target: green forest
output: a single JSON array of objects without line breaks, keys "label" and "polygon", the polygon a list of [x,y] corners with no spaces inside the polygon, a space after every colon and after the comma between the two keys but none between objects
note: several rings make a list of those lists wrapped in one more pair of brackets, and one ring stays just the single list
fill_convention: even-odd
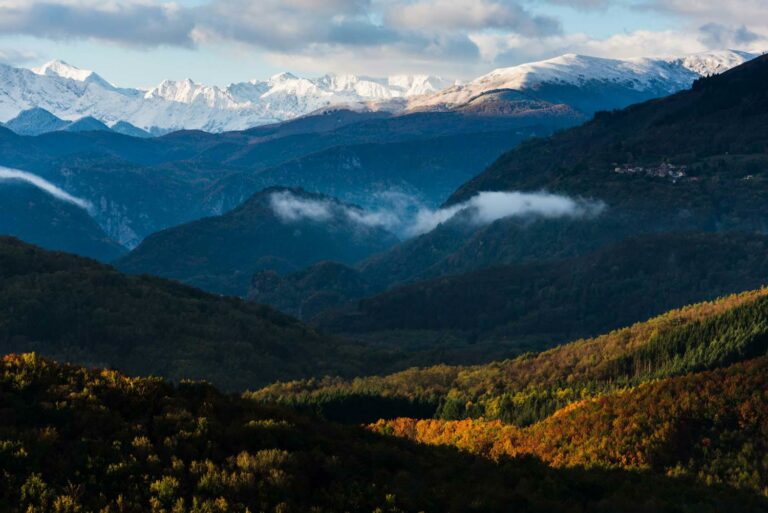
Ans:
[{"label": "green forest", "polygon": [[[671,311],[653,319],[594,338],[578,340],[537,354],[529,353],[513,359],[476,366],[439,366],[411,369],[386,376],[349,379],[329,378],[277,383],[251,393],[254,398],[315,411],[326,417],[343,422],[373,422],[381,418],[408,417],[413,409],[437,418],[452,420],[467,418],[497,419],[522,426],[541,420],[568,404],[658,379],[721,367],[768,354],[768,289],[760,289]],[[351,402],[366,404],[365,408],[344,409],[338,405]]]}]

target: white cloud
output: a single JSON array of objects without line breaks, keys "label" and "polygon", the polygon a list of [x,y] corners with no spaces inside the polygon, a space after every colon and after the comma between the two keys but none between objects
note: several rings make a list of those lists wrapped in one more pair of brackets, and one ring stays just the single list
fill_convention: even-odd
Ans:
[{"label": "white cloud", "polygon": [[275,214],[284,222],[288,223],[309,220],[317,222],[327,222],[334,218],[344,218],[362,226],[383,228],[395,232],[399,232],[402,225],[408,217],[408,212],[416,210],[415,205],[422,206],[411,196],[399,193],[381,193],[381,198],[383,207],[376,210],[365,210],[336,202],[330,199],[312,199],[298,196],[290,191],[281,191],[270,194],[270,204]]},{"label": "white cloud", "polygon": [[[464,79],[473,78],[493,67],[508,66],[552,57],[564,53],[581,53],[605,57],[670,56],[728,47],[755,52],[768,49],[768,11],[763,0],[527,0],[259,0],[208,0],[193,6],[165,0],[0,0],[0,32],[5,35],[20,34],[55,40],[96,40],[140,48],[171,46],[191,48],[204,45],[215,47],[227,45],[243,51],[256,52],[277,67],[322,72],[328,71],[384,74],[406,72],[431,72]],[[636,30],[599,38],[583,33],[564,33],[558,17],[542,14],[542,4],[550,3],[586,11],[620,8],[624,14],[632,9],[651,10],[676,22],[675,30]]]},{"label": "white cloud", "polygon": [[183,8],[174,3],[141,0],[0,0],[0,33],[29,35],[53,40],[96,39],[137,47],[150,47],[167,45],[191,47],[194,43],[190,35],[194,26],[192,11]]},{"label": "white cloud", "polygon": [[480,49],[486,60],[491,60],[501,67],[531,60],[545,59],[566,53],[573,53],[610,58],[655,57],[675,56],[706,51],[708,48],[701,41],[698,33],[683,33],[672,31],[657,32],[640,30],[635,32],[618,34],[606,38],[596,39],[582,33],[540,39],[538,46],[533,46],[530,40],[513,35],[483,34],[473,34],[472,38]]},{"label": "white cloud", "polygon": [[768,11],[765,0],[637,0],[636,6],[641,9],[650,9],[679,16],[684,19],[696,24],[714,22],[735,25],[752,25],[764,27],[768,26]]},{"label": "white cloud", "polygon": [[287,191],[273,193],[270,197],[271,206],[276,215],[284,222],[294,222],[307,219],[320,222],[328,221],[332,218],[331,206],[329,202],[300,198]]},{"label": "white cloud", "polygon": [[0,167],[0,182],[7,181],[19,181],[28,183],[44,191],[57,199],[67,202],[86,210],[90,210],[91,204],[87,201],[71,195],[65,191],[44,179],[36,175],[23,171],[4,167]]},{"label": "white cloud", "polygon": [[437,65],[456,76],[456,63],[478,63],[478,48],[469,37],[469,31],[496,31],[521,34],[532,38],[549,36],[560,32],[559,20],[536,14],[521,6],[524,0],[259,0],[212,0],[196,6],[186,6],[164,0],[0,0],[0,32],[6,35],[26,35],[58,41],[83,40],[99,40],[130,47],[147,48],[162,46],[192,47],[211,44],[231,44],[261,51],[270,61],[288,64],[293,70],[296,60],[318,66],[318,61],[339,71],[370,72],[372,65],[384,72],[434,70]]},{"label": "white cloud", "polygon": [[432,230],[441,224],[455,218],[479,225],[489,224],[500,219],[512,217],[538,217],[549,218],[572,217],[592,217],[601,213],[606,206],[601,202],[578,200],[565,196],[546,193],[498,192],[481,192],[463,203],[436,210],[420,210],[409,230],[411,235],[418,235]]},{"label": "white cloud", "polygon": [[559,22],[551,17],[534,15],[514,1],[484,0],[418,0],[413,2],[392,2],[385,11],[386,18],[393,26],[431,31],[456,29],[473,30],[498,29],[517,33],[527,36],[538,37],[560,33],[561,29]]},{"label": "white cloud", "polygon": [[728,26],[717,23],[708,23],[699,28],[700,35],[700,39],[706,46],[713,48],[750,47],[762,39],[764,42],[764,37],[750,30],[745,26],[735,27]]},{"label": "white cloud", "polygon": [[379,227],[404,237],[417,236],[432,230],[441,224],[453,220],[479,225],[489,224],[499,219],[511,217],[538,217],[549,218],[572,217],[592,217],[601,213],[605,206],[602,202],[570,198],[566,196],[546,193],[496,192],[481,192],[467,201],[450,207],[438,209],[428,209],[413,197],[400,193],[392,193],[392,197],[383,199],[388,203],[374,211],[366,211],[327,200],[316,200],[299,197],[288,191],[274,192],[270,198],[273,211],[284,222],[295,222],[306,220],[326,222],[343,216],[354,223],[370,227]]}]

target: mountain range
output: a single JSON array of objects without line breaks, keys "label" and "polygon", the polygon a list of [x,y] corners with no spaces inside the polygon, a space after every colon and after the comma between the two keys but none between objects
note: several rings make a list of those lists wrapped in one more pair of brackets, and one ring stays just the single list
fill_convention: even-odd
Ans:
[{"label": "mountain range", "polygon": [[67,121],[59,118],[46,110],[38,107],[20,112],[15,118],[6,122],[3,126],[20,135],[35,136],[50,132],[61,131],[77,132],[96,131],[112,131],[138,137],[149,137],[150,134],[125,122],[118,122],[111,128],[95,118],[88,116],[72,121]]},{"label": "mountain range", "polygon": [[488,96],[494,96],[500,91],[520,91],[533,98],[554,104],[565,104],[588,116],[599,110],[611,110],[649,99],[668,95],[687,88],[698,78],[721,73],[752,59],[757,55],[736,51],[722,51],[664,59],[638,58],[621,60],[569,54],[542,61],[524,64],[508,68],[500,68],[464,84],[455,85],[433,94],[414,98],[409,103],[409,109],[449,108],[481,102]]},{"label": "mountain range", "polygon": [[199,129],[215,132],[246,129],[254,126],[282,121],[336,105],[364,105],[370,102],[397,102],[412,95],[420,95],[443,89],[450,82],[431,76],[395,76],[384,79],[330,75],[310,80],[287,73],[278,74],[265,81],[252,81],[232,84],[225,88],[198,84],[189,79],[179,81],[167,80],[155,87],[146,90],[116,87],[93,71],[79,69],[62,61],[52,61],[32,70],[0,65],[0,121],[6,121],[31,108],[42,108],[65,120],[73,120],[88,116],[93,117],[111,126],[119,122],[126,122],[152,133],[161,133],[182,129]]},{"label": "mountain range", "polygon": [[[497,70],[462,85],[441,78],[424,75],[396,76],[382,79],[347,75],[328,75],[315,79],[300,78],[289,73],[278,74],[265,81],[255,80],[232,84],[224,88],[199,84],[190,79],[178,81],[168,80],[147,90],[116,87],[93,71],[79,69],[62,61],[53,61],[32,70],[0,65],[0,121],[7,122],[25,110],[41,108],[67,121],[91,117],[107,125],[126,124],[157,135],[181,129],[198,129],[213,132],[239,130],[290,119],[332,107],[399,112],[429,109],[462,109],[487,113],[519,113],[529,111],[549,111],[551,115],[576,112],[585,117],[598,110],[617,108],[687,88],[696,78],[722,72],[755,56],[741,52],[725,51],[677,58],[619,60],[573,55]],[[519,95],[500,97],[499,91],[517,91]]]},{"label": "mountain range", "polygon": [[[443,98],[431,104],[400,105],[395,113],[358,108],[345,103],[289,121],[236,132],[209,134],[187,131],[144,141],[150,133],[129,122],[88,110],[103,108],[116,116],[143,95],[113,86],[96,74],[56,62],[32,71],[3,67],[9,90],[0,100],[9,109],[28,107],[6,122],[9,131],[0,132],[0,164],[30,172],[91,203],[91,214],[103,232],[117,244],[132,249],[151,233],[235,208],[261,189],[274,186],[299,187],[309,192],[329,195],[372,211],[400,209],[399,216],[411,216],[421,209],[434,209],[454,191],[504,153],[530,137],[543,136],[586,120],[593,109],[603,110],[685,87],[697,76],[723,70],[752,56],[737,52],[721,52],[668,61],[636,60],[631,62],[571,56],[496,71],[471,83],[430,93],[405,79],[391,80],[415,99]],[[202,96],[165,88],[166,94],[153,93],[153,102],[165,105],[165,96],[173,97],[174,110],[191,104],[208,111]],[[348,80],[325,78],[322,86],[373,94],[375,87]],[[294,87],[299,79],[282,76],[288,90],[314,95],[312,87]],[[405,223],[394,231],[409,237]],[[154,125],[144,123],[143,127],[158,133]],[[295,117],[306,111],[301,109],[285,117]],[[141,194],[149,186],[155,194]],[[410,266],[400,266],[398,274],[408,270]],[[344,104],[355,110],[338,110]],[[10,131],[26,136],[17,139]]]},{"label": "mountain range", "polygon": [[184,131],[153,138],[127,136],[111,130],[79,132],[60,130],[35,136],[22,136],[0,126],[0,165],[30,172],[91,203],[93,218],[113,240],[131,250],[153,232],[212,215],[218,215],[235,208],[264,187],[279,186],[301,187],[309,192],[333,195],[339,199],[371,210],[390,206],[393,198],[406,196],[412,204],[434,207],[446,199],[456,188],[521,141],[578,122],[575,118],[502,117],[446,112],[429,112],[401,115],[334,110],[245,131],[212,134],[196,131]]},{"label": "mountain range", "polygon": [[[768,512],[768,57],[724,52],[678,59],[617,61],[571,56],[506,70],[437,93],[385,100],[393,113],[372,105],[332,106],[284,121],[231,132],[183,130],[158,136],[158,128],[108,122],[82,112],[69,118],[46,106],[33,106],[0,129],[0,234],[0,276],[0,511],[12,513],[359,512],[369,513],[444,512]],[[28,77],[91,91],[131,97],[94,74],[55,64]],[[203,97],[167,89],[182,115],[188,100],[210,114]],[[155,136],[118,132],[151,129]]]},{"label": "mountain range", "polygon": [[[729,272],[716,263],[729,253],[738,261],[739,248],[751,247],[742,234],[754,237],[766,228],[764,170],[768,105],[762,84],[768,70],[768,59],[761,57],[720,75],[698,80],[692,89],[609,113],[598,114],[593,121],[552,136],[528,141],[498,159],[492,166],[458,190],[436,213],[439,220],[434,229],[346,269],[315,266],[271,281],[272,287],[266,291],[257,275],[251,298],[268,302],[296,315],[305,311],[302,302],[316,296],[334,297],[340,312],[323,315],[316,309],[307,310],[330,330],[371,333],[384,338],[426,337],[434,340],[463,331],[470,341],[482,340],[498,327],[495,338],[529,343],[536,329],[558,327],[560,314],[570,322],[595,322],[594,312],[611,308],[605,318],[620,319],[625,306],[640,307],[643,299],[630,299],[625,287],[640,291],[647,285],[657,291],[652,304],[665,303],[665,289],[703,293],[680,301],[694,301],[745,287],[747,283],[706,293],[700,288],[715,284]],[[585,198],[604,207],[593,216],[499,215],[477,222],[500,207],[492,198],[508,206],[526,196],[531,203],[543,201],[535,194],[544,189],[562,198]],[[694,259],[712,257],[686,286],[675,281],[685,279],[682,260],[695,267]],[[570,309],[595,297],[608,302],[580,313]],[[753,287],[765,283],[760,263],[751,278]],[[737,243],[730,251],[714,249],[730,238]],[[746,272],[753,264],[737,264],[731,271]],[[533,318],[526,317],[530,304],[538,304]],[[560,334],[567,337],[586,334],[572,331]],[[557,340],[559,336],[551,334],[538,341]],[[638,318],[634,313],[620,323]],[[484,191],[498,191],[491,198]],[[664,308],[681,303],[674,300]]]}]

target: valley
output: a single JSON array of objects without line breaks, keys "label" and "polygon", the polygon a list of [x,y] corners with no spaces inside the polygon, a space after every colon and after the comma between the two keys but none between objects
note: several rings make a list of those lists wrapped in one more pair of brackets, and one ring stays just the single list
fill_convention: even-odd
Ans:
[{"label": "valley", "polygon": [[421,73],[380,78],[339,73],[309,79],[286,73],[221,87],[170,79],[151,89],[122,88],[93,73],[56,60],[33,70],[0,64],[0,463],[0,510],[11,513],[486,512],[768,512],[768,56],[725,49],[681,56],[620,59],[572,54],[499,69],[462,82]]}]

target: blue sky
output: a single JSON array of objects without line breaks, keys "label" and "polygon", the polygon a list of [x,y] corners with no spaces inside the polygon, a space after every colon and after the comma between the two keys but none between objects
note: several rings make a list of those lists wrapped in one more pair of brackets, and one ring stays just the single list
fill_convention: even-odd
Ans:
[{"label": "blue sky", "polygon": [[34,66],[57,57],[81,68],[93,69],[115,84],[137,87],[152,86],[164,79],[191,78],[202,83],[225,85],[231,82],[267,77],[283,70],[313,77],[327,72],[364,74],[376,76],[399,73],[431,73],[459,79],[471,78],[497,67],[512,65],[571,52],[610,57],[672,55],[727,48],[759,51],[768,48],[768,0],[286,0],[0,0],[0,61],[19,66]]}]

